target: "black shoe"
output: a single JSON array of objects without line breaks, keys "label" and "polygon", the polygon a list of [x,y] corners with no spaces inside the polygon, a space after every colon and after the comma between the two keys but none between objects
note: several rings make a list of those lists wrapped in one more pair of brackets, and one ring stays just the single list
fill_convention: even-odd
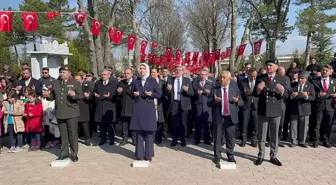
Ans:
[{"label": "black shoe", "polygon": [[267,147],[269,147],[270,146],[268,142],[264,145]]},{"label": "black shoe", "polygon": [[155,140],[154,143],[158,145],[162,143],[162,141],[160,140]]},{"label": "black shoe", "polygon": [[145,161],[147,161],[151,162],[152,160],[152,158],[144,158]]},{"label": "black shoe", "polygon": [[242,141],[240,146],[243,147],[247,146],[246,145],[246,141],[244,140]]},{"label": "black shoe", "polygon": [[195,140],[194,143],[194,145],[199,145],[200,143],[200,141]]},{"label": "black shoe", "polygon": [[181,145],[182,147],[186,147],[186,141],[181,141]]},{"label": "black shoe", "polygon": [[173,147],[177,145],[177,141],[175,141],[173,140],[171,144],[172,148]]},{"label": "black shoe", "polygon": [[99,146],[101,146],[105,144],[107,142],[105,141],[100,141]]},{"label": "black shoe", "polygon": [[280,142],[279,141],[278,146],[283,148],[284,147],[286,146],[282,143]]},{"label": "black shoe", "polygon": [[63,156],[59,157],[55,160],[64,160],[68,158],[69,157],[65,156],[61,157]]},{"label": "black shoe", "polygon": [[258,142],[252,141],[251,144],[252,147],[256,148],[258,146],[257,143]]},{"label": "black shoe", "polygon": [[110,141],[109,144],[110,145],[114,145],[114,141]]},{"label": "black shoe", "polygon": [[291,143],[290,146],[292,148],[296,147],[297,145],[293,143]]},{"label": "black shoe", "polygon": [[318,143],[316,142],[315,141],[312,145],[313,148],[318,148]]},{"label": "black shoe", "polygon": [[271,163],[278,166],[282,166],[282,163],[276,158],[271,158],[270,161]]},{"label": "black shoe", "polygon": [[78,162],[78,157],[76,155],[75,157],[71,157],[72,162]]},{"label": "black shoe", "polygon": [[213,144],[209,141],[205,141],[203,142],[207,145],[211,145]]},{"label": "black shoe", "polygon": [[324,146],[327,148],[331,148],[331,146],[329,142],[324,142],[323,145]]},{"label": "black shoe", "polygon": [[87,146],[92,146],[91,141],[90,143],[90,139],[87,139],[84,144]]},{"label": "black shoe", "polygon": [[236,163],[236,161],[234,157],[233,156],[228,158],[228,162],[231,162]]},{"label": "black shoe", "polygon": [[264,159],[262,158],[258,158],[255,163],[256,166],[258,166],[262,164]]},{"label": "black shoe", "polygon": [[123,139],[121,143],[120,142],[119,146],[123,146],[127,144],[128,144],[128,140],[127,139]]},{"label": "black shoe", "polygon": [[214,163],[219,164],[220,162],[220,158],[219,157],[215,157],[214,159]]},{"label": "black shoe", "polygon": [[307,148],[309,146],[306,144],[299,144],[297,145],[303,148]]}]

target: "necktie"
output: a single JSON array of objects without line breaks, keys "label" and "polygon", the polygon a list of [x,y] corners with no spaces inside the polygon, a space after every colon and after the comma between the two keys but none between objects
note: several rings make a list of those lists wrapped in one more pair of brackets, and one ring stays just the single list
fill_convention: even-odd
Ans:
[{"label": "necktie", "polygon": [[103,83],[103,84],[105,87],[107,83],[106,82],[105,80]]},{"label": "necktie", "polygon": [[181,90],[181,86],[180,88],[181,84],[180,86],[180,80],[178,77],[177,81],[178,81],[177,85],[178,83],[177,90],[177,100],[180,100],[180,96],[181,92],[180,93]]},{"label": "necktie", "polygon": [[302,90],[302,85],[299,85],[299,92],[303,91]]},{"label": "necktie", "polygon": [[204,82],[201,82],[201,86],[203,89],[204,85]]},{"label": "necktie", "polygon": [[273,78],[273,76],[269,76],[269,82],[272,82]]},{"label": "necktie", "polygon": [[328,91],[326,79],[323,79],[323,86],[324,92],[327,92]]},{"label": "necktie", "polygon": [[229,106],[228,101],[228,97],[226,89],[228,88],[223,88],[224,90],[224,97],[223,110],[223,114],[224,116],[228,116],[229,113],[228,112]]}]

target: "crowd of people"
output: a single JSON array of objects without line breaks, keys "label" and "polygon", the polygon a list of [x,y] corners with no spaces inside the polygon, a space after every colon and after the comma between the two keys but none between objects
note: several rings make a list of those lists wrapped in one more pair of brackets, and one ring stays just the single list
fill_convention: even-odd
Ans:
[{"label": "crowd of people", "polygon": [[283,141],[289,141],[289,147],[308,147],[307,138],[311,141],[311,147],[317,148],[321,141],[324,147],[330,148],[329,136],[334,117],[336,101],[336,79],[332,78],[333,69],[336,65],[336,53],[335,60],[329,65],[317,65],[314,56],[310,60],[311,64],[304,70],[297,67],[294,61],[286,72],[284,67],[279,65],[277,60],[267,60],[264,67],[258,70],[253,68],[251,63],[245,63],[242,72],[232,73],[223,70],[216,79],[207,67],[202,68],[197,74],[192,74],[183,66],[177,65],[174,70],[151,68],[145,63],[141,63],[137,69],[126,68],[122,76],[115,77],[111,67],[106,66],[100,75],[100,79],[95,79],[93,74],[81,72],[73,75],[67,65],[60,67],[60,76],[56,78],[50,77],[48,68],[42,68],[42,77],[38,80],[33,78],[29,66],[24,63],[20,77],[17,79],[6,64],[0,76],[1,78],[0,95],[2,124],[0,133],[2,138],[8,133],[10,144],[8,152],[13,153],[21,152],[25,144],[29,145],[28,151],[37,151],[43,148],[60,147],[62,152],[57,160],[69,158],[74,162],[78,161],[78,136],[82,136],[86,146],[91,146],[92,133],[99,130],[100,144],[115,145],[115,124],[121,124],[121,135],[123,139],[118,145],[135,144],[135,156],[137,160],[151,161],[154,156],[154,143],[159,145],[171,135],[172,139],[171,148],[179,144],[183,147],[187,146],[186,137],[194,136],[194,145],[206,144],[214,146],[214,161],[219,162],[221,158],[221,147],[225,145],[228,162],[236,162],[234,155],[235,139],[241,139],[240,146],[244,148],[249,140],[252,146],[260,149],[255,165],[262,165],[265,155],[265,147],[270,147],[270,162],[279,166],[283,165],[277,158],[278,147],[284,147]]}]

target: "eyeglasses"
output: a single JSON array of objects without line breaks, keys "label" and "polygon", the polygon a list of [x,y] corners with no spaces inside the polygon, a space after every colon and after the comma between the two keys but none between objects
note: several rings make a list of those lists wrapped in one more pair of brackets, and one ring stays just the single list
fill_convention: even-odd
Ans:
[{"label": "eyeglasses", "polygon": [[41,72],[44,74],[48,74],[48,72]]}]

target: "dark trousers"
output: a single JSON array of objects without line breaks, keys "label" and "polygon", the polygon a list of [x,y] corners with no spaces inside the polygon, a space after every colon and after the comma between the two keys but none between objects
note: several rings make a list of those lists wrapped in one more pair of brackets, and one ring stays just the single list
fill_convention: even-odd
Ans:
[{"label": "dark trousers", "polygon": [[188,117],[189,111],[187,110],[182,110],[181,106],[181,102],[177,101],[174,101],[172,106],[174,106],[173,110],[175,110],[175,112],[172,112],[172,120],[171,118],[172,130],[173,140],[175,141],[179,140],[184,142],[187,129]]},{"label": "dark trousers", "polygon": [[106,142],[107,138],[106,137],[108,131],[109,141],[113,143],[114,143],[115,131],[113,125],[111,121],[103,120],[104,121],[99,123],[99,128],[101,140],[102,142]]},{"label": "dark trousers", "polygon": [[210,122],[207,121],[208,116],[204,115],[202,115],[206,113],[204,113],[200,115],[195,117],[195,139],[196,141],[200,141],[201,139],[202,131],[203,129],[203,138],[204,142],[206,142],[210,141]]},{"label": "dark trousers", "polygon": [[155,134],[155,137],[156,141],[162,141],[162,138],[167,135],[164,134],[166,134],[167,124],[164,122],[158,122],[157,125],[157,130]]},{"label": "dark trousers", "polygon": [[31,143],[30,142],[31,146],[40,146],[41,144],[41,133],[37,132],[29,132],[30,139]]},{"label": "dark trousers", "polygon": [[69,155],[69,147],[70,145],[71,154],[73,157],[77,156],[78,152],[78,118],[71,118],[67,119],[59,119],[57,120],[60,132],[62,145],[61,150],[61,157],[68,157]]},{"label": "dark trousers", "polygon": [[251,140],[253,141],[257,141],[257,127],[258,119],[257,110],[250,108],[244,110],[244,122],[242,130],[242,138],[245,142],[247,140],[248,136],[248,127],[250,122],[252,125],[252,136]]},{"label": "dark trousers", "polygon": [[14,146],[22,147],[22,143],[23,139],[22,133],[18,132],[20,133],[15,133],[14,130],[14,125],[10,124],[7,129],[9,134],[10,141],[11,147],[16,147]]},{"label": "dark trousers", "polygon": [[135,136],[134,131],[133,133],[130,129],[129,131],[129,126],[131,118],[132,117],[121,117],[122,123],[122,136],[124,140],[126,140],[130,137],[132,137],[133,141],[135,138]]},{"label": "dark trousers", "polygon": [[215,136],[214,145],[214,154],[215,158],[220,158],[221,156],[221,148],[223,132],[225,134],[226,146],[227,157],[229,157],[233,156],[234,147],[235,145],[234,141],[235,135],[235,130],[236,126],[232,121],[230,116],[223,116],[221,122],[222,123],[214,123],[214,138]]},{"label": "dark trousers", "polygon": [[[289,128],[290,122],[290,112],[286,110],[285,113],[283,122],[282,137],[283,140],[287,140],[287,139],[289,136],[290,126]],[[280,138],[280,135],[279,136]]]},{"label": "dark trousers", "polygon": [[[138,158],[144,158],[149,159],[153,157],[154,157],[154,146],[153,137],[154,131],[135,131],[136,135],[136,141],[135,156]],[[144,143],[145,141],[145,145]]]},{"label": "dark trousers", "polygon": [[83,128],[84,136],[85,140],[87,140],[91,138],[89,126],[89,122],[88,121],[86,122],[79,122],[79,123],[82,127]]},{"label": "dark trousers", "polygon": [[334,111],[329,111],[323,110],[325,111],[318,111],[316,115],[317,120],[315,130],[315,142],[319,142],[320,138],[320,130],[322,135],[322,136],[321,140],[324,142],[329,142],[329,139],[332,122],[334,114]]}]

